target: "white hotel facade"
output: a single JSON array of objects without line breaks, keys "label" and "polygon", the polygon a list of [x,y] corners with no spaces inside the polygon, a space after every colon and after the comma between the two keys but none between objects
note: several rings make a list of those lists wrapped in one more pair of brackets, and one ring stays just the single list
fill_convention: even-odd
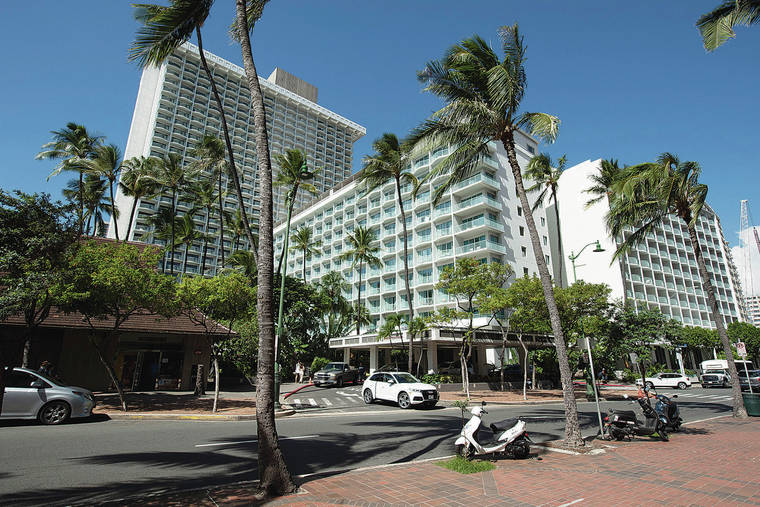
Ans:
[{"label": "white hotel facade", "polygon": [[[205,133],[223,137],[220,117],[206,73],[201,66],[197,47],[187,42],[158,67],[146,67],[143,71],[124,157],[153,156],[161,158],[170,152],[180,154],[188,165],[195,159],[189,154]],[[267,127],[272,154],[296,148],[304,152],[310,165],[321,169],[313,182],[319,191],[326,191],[351,176],[353,157],[353,143],[367,133],[365,128],[317,104],[317,88],[278,68],[266,79],[260,78],[267,116]],[[257,184],[257,165],[252,108],[244,69],[206,51],[205,54],[222,100],[249,220],[255,230],[260,205]],[[139,201],[134,225],[128,239],[159,244],[164,242],[155,238],[148,219],[161,207],[171,207],[171,193],[165,190],[160,196]],[[194,214],[197,228],[214,237],[207,252],[206,274],[214,275],[221,266],[220,225],[216,214],[210,221],[208,229],[204,231],[206,212],[202,210]],[[121,236],[126,231],[133,200],[119,189],[115,199],[119,210],[118,226]],[[202,243],[196,242],[188,251],[187,272],[198,273],[202,262]],[[224,208],[233,214],[239,207],[233,184],[225,179],[226,196]],[[284,218],[284,191],[276,186],[274,196],[275,221]],[[225,232],[225,254],[229,255],[234,247],[231,233]],[[181,215],[190,209],[190,203],[180,200],[177,213]],[[175,271],[182,271],[184,260],[181,252],[175,260]],[[295,206],[303,205],[308,198],[301,192]],[[240,248],[249,248],[244,237],[240,239]],[[115,232],[112,223],[107,235],[114,238]]]},{"label": "white hotel facade", "polygon": [[[584,192],[592,184],[588,178],[599,171],[601,160],[587,161],[565,170],[560,181],[558,196],[562,237],[565,258],[573,252],[577,254],[585,245],[598,240],[605,251],[597,254],[589,246],[576,261],[577,278],[592,283],[605,283],[612,288],[612,298],[625,300],[636,309],[654,309],[686,325],[714,328],[686,225],[675,216],[666,218],[664,225],[641,244],[616,261],[612,258],[617,246],[616,239],[608,235],[604,220],[609,208],[608,200],[603,199],[589,208],[585,204],[592,196]],[[718,305],[726,324],[735,321],[747,321],[747,314],[737,272],[717,214],[706,205],[696,227],[704,258],[714,286]],[[572,283],[573,271],[571,261],[565,260],[565,279]]]},{"label": "white hotel facade", "polygon": [[[443,306],[453,306],[453,299],[435,288],[442,270],[463,256],[510,264],[518,277],[536,274],[537,270],[523,213],[503,148],[492,142],[490,155],[468,179],[456,185],[434,205],[431,196],[445,178],[440,176],[423,185],[414,199],[411,185],[402,188],[408,231],[410,286],[416,315],[428,315]],[[362,304],[368,308],[372,323],[361,330],[361,334],[332,339],[329,347],[343,350],[346,360],[355,359],[358,351],[368,352],[370,371],[390,361],[391,340],[378,340],[376,331],[388,314],[405,313],[408,308],[404,283],[403,232],[394,184],[391,182],[367,194],[356,174],[341,185],[323,194],[310,205],[296,212],[292,218],[291,232],[302,226],[310,227],[322,244],[320,253],[306,258],[306,280],[314,283],[331,270],[340,272],[352,288],[344,295],[352,302],[356,300],[358,289],[358,274],[349,261],[340,261],[338,257],[348,249],[347,236],[359,225],[371,228],[376,232],[382,266],[378,268],[365,267],[362,276]],[[424,345],[415,349],[415,359],[425,349],[425,371],[456,358],[457,332],[434,328],[428,332]],[[486,349],[501,345],[501,334],[486,330],[478,334],[474,365],[477,373],[487,373]],[[434,163],[449,153],[443,146],[413,161],[412,170],[419,178],[428,173]],[[521,133],[516,136],[518,159],[522,168],[537,151],[537,141]],[[539,207],[534,214],[540,237],[549,263],[550,238],[544,207]],[[300,252],[289,252],[288,274],[302,277],[303,259]],[[283,247],[285,222],[275,226],[275,251],[278,256]],[[549,344],[545,337],[529,337],[537,343]],[[398,348],[400,342],[397,336],[393,341]]]}]

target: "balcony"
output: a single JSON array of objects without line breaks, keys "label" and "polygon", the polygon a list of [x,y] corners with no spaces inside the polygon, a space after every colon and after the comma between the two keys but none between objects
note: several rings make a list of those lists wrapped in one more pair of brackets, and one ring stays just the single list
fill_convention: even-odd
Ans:
[{"label": "balcony", "polygon": [[487,217],[480,217],[480,218],[466,222],[467,223],[458,224],[456,228],[457,232],[462,232],[473,229],[478,227],[485,226],[499,231],[504,233],[504,225],[496,220],[491,219]]},{"label": "balcony", "polygon": [[506,253],[506,249],[504,245],[490,241],[485,240],[461,246],[457,248],[457,254],[465,254],[485,249],[502,253]]},{"label": "balcony", "polygon": [[499,182],[493,177],[485,173],[479,173],[464,180],[454,186],[453,192],[456,194],[460,190],[471,187],[475,189],[474,185],[484,185],[497,190],[500,188]]},{"label": "balcony", "polygon": [[465,199],[457,203],[456,210],[459,211],[465,210],[473,207],[477,205],[486,205],[491,207],[501,212],[501,208],[497,200],[483,194],[480,194],[475,196]]},{"label": "balcony", "polygon": [[446,206],[448,207],[440,208],[436,208],[433,213],[434,217],[436,217],[447,216],[451,214],[451,206]]}]

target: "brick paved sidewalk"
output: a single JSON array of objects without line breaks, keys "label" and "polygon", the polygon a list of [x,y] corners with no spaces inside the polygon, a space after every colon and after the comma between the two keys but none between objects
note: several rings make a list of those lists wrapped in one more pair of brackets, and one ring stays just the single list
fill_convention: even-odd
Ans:
[{"label": "brick paved sidewalk", "polygon": [[[672,435],[669,443],[640,438],[631,442],[615,443],[605,454],[579,456],[548,452],[541,453],[541,459],[499,460],[495,470],[479,474],[463,475],[442,468],[430,462],[356,471],[325,477],[311,477],[300,480],[300,493],[270,501],[268,505],[286,506],[381,505],[478,505],[575,505],[582,506],[605,505],[680,505],[687,506],[760,505],[760,421],[756,419],[737,422],[727,417],[686,426],[681,433]],[[252,505],[253,483],[130,502],[129,505]]]}]

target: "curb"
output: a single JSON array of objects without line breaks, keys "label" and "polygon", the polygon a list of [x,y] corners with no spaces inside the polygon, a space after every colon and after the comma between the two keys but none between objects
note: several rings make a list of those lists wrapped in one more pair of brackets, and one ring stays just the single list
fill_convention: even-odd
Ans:
[{"label": "curb", "polygon": [[[205,414],[174,414],[160,413],[156,414],[148,413],[105,413],[112,420],[161,420],[165,421],[180,420],[203,421],[251,421],[256,420],[256,414],[219,415]],[[275,418],[287,417],[295,414],[295,410],[282,410],[275,412]]]}]

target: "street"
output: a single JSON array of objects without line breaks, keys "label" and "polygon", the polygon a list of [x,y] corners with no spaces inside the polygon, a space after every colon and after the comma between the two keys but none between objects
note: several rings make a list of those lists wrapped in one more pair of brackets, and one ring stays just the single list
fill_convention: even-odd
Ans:
[{"label": "street", "polygon": [[[256,479],[256,436],[253,422],[207,421],[119,421],[95,420],[45,428],[29,421],[0,423],[0,447],[3,457],[0,472],[0,504],[90,504],[134,495],[173,491]],[[292,473],[298,475],[339,471],[451,455],[454,438],[460,429],[461,418],[459,409],[441,407],[431,410],[401,410],[390,405],[373,405],[371,409],[309,412],[278,420],[277,425],[282,447]],[[561,403],[533,405],[489,406],[484,423],[521,415],[527,420],[530,437],[538,442],[562,438],[564,427],[563,407]],[[682,417],[688,422],[730,413],[730,389],[694,389],[686,391],[663,391],[667,395],[678,394]],[[580,401],[578,405],[584,435],[592,435],[598,431],[595,404]],[[604,402],[601,408],[632,408],[628,402]]]}]

